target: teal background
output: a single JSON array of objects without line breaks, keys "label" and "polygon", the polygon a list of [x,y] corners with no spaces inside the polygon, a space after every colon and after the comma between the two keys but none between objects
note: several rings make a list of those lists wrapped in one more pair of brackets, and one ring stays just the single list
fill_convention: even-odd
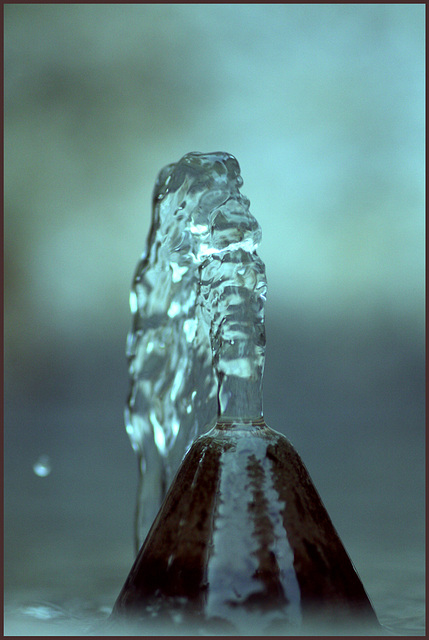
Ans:
[{"label": "teal background", "polygon": [[[151,191],[159,169],[190,151],[228,151],[238,158],[252,212],[262,225],[263,239],[259,252],[266,265],[268,278],[265,416],[269,425],[287,435],[301,454],[382,620],[398,631],[424,632],[424,295],[425,10],[423,4],[9,4],[4,7],[5,51],[4,208],[5,334],[5,597],[15,607],[24,601],[45,600],[65,605],[78,596],[110,607],[129,570],[133,557],[132,525],[137,475],[136,461],[123,426],[123,409],[128,388],[124,341],[130,325],[128,297],[132,275],[149,231]],[[31,468],[41,453],[50,456],[53,471],[45,478],[36,477]]]}]

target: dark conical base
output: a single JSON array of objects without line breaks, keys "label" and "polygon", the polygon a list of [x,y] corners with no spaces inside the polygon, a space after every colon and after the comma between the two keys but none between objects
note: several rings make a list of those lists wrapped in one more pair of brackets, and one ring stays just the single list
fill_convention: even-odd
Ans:
[{"label": "dark conical base", "polygon": [[327,625],[357,621],[377,625],[376,617],[360,580],[338,536],[302,461],[287,439],[262,423],[251,425],[219,424],[207,434],[195,441],[182,464],[114,606],[113,615],[126,614],[148,619],[171,619],[180,618],[218,622],[220,629],[241,628],[242,624],[256,625],[266,632],[281,633],[289,628],[299,628],[320,619]]}]

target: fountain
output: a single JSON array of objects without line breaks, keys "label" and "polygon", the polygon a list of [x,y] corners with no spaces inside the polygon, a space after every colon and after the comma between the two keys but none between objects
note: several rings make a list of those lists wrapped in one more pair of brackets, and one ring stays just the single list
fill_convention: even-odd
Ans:
[{"label": "fountain", "polygon": [[[132,385],[126,413],[128,433],[139,456],[141,474],[136,535],[141,548],[113,608],[112,620],[126,618],[160,631],[182,625],[198,633],[291,634],[324,625],[345,628],[349,625],[377,626],[376,616],[359,578],[300,457],[286,437],[265,425],[262,407],[262,386],[265,351],[264,305],[266,296],[265,266],[256,252],[261,236],[260,227],[249,211],[249,202],[239,191],[242,184],[238,162],[232,155],[221,152],[209,154],[191,153],[161,171],[155,187],[153,222],[146,253],[137,269],[130,301],[135,321],[127,344]],[[153,522],[146,536],[149,519]]]}]

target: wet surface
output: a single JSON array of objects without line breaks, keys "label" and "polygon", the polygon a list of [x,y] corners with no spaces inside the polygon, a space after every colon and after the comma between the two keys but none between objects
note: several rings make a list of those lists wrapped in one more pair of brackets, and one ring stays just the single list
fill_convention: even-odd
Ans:
[{"label": "wet surface", "polygon": [[[285,430],[307,467],[382,622],[396,634],[423,635],[425,603],[424,328],[424,154],[425,40],[424,5],[208,5],[199,11],[192,5],[57,5],[8,5],[5,9],[5,481],[5,599],[7,632],[45,635],[80,631],[108,615],[133,561],[133,520],[137,479],[136,461],[122,422],[128,386],[123,339],[129,329],[128,294],[131,273],[149,225],[149,209],[141,205],[150,195],[157,168],[191,148],[219,148],[221,139],[241,160],[251,201],[264,229],[263,254],[271,287],[267,307],[267,361],[264,389],[266,423]],[[41,455],[50,456],[50,475],[36,476],[32,467]]]},{"label": "wet surface", "polygon": [[[264,391],[267,423],[284,426],[285,433],[302,457],[341,539],[356,568],[382,625],[397,635],[423,635],[425,603],[424,516],[424,365],[418,345],[404,332],[386,322],[382,332],[367,328],[365,333],[349,324],[334,331],[294,323],[285,340],[283,328],[270,321]],[[10,374],[6,382],[5,433],[5,625],[11,634],[30,629],[42,635],[89,624],[109,614],[133,562],[133,522],[137,474],[135,457],[124,429],[122,410],[127,384],[122,340],[107,354],[93,342],[63,352],[63,369],[51,371],[51,392],[47,398],[38,392],[40,359],[14,379]],[[37,477],[33,470],[34,461],[44,452],[49,455],[53,469],[47,477]],[[56,618],[43,620],[30,614],[38,606],[54,607]],[[65,373],[76,404],[71,407],[62,389]],[[104,378],[100,388],[90,385],[101,370]],[[24,401],[19,390],[28,389]]]}]

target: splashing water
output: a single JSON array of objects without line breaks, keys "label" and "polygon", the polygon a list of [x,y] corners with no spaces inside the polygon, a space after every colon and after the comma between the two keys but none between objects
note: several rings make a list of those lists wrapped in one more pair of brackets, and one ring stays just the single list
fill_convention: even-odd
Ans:
[{"label": "splashing water", "polygon": [[[377,629],[379,621],[302,461],[285,436],[267,427],[262,414],[262,386],[265,352],[264,306],[266,297],[265,267],[256,252],[261,235],[260,227],[249,211],[249,202],[238,192],[242,184],[237,161],[227,153],[203,154],[192,153],[161,171],[155,188],[153,222],[146,255],[138,267],[131,299],[135,314],[134,333],[130,338],[130,371],[133,383],[128,408],[130,436],[136,436],[135,424],[140,425],[139,440],[133,442],[141,460],[140,515],[151,515],[144,492],[151,444],[155,445],[161,461],[157,496],[162,498],[188,446],[193,442],[142,545],[112,610],[112,622],[128,615],[163,622],[178,616],[186,626],[197,621],[207,630],[247,633],[307,629],[315,623],[360,624]],[[191,340],[184,325],[190,321],[195,324]],[[190,412],[181,413],[182,401],[189,402]],[[153,352],[157,353],[156,366],[148,366]],[[138,394],[141,400],[137,413],[135,400]]]},{"label": "splashing water", "polygon": [[[248,211],[248,202],[238,193],[241,182],[237,161],[227,154],[189,154],[175,165],[169,165],[159,174],[154,193],[153,221],[146,252],[137,268],[130,298],[134,326],[129,336],[127,349],[130,361],[131,390],[127,411],[127,430],[139,458],[141,471],[139,523],[151,524],[151,494],[157,486],[159,498],[192,439],[215,422],[217,412],[227,418],[246,413],[246,421],[259,416],[260,405],[252,401],[261,383],[265,340],[263,310],[266,289],[264,268],[255,251],[261,235],[258,225]],[[229,617],[216,583],[229,590],[230,598],[237,598],[234,588],[238,583],[245,596],[251,598],[258,586],[253,579],[257,551],[258,521],[250,518],[246,506],[260,489],[274,509],[269,515],[272,526],[270,548],[281,563],[279,581],[285,592],[292,596],[289,611],[291,630],[283,626],[281,635],[304,635],[296,626],[298,595],[291,566],[292,557],[277,515],[285,504],[272,481],[272,461],[264,456],[264,447],[253,449],[255,460],[247,480],[236,472],[240,459],[247,460],[249,451],[238,426],[235,448],[222,451],[220,462],[222,474],[219,490],[220,498],[239,492],[243,499],[219,505],[208,577],[211,585],[206,610]],[[122,618],[114,623],[109,615],[117,587],[117,577],[112,581],[109,562],[85,577],[92,583],[92,598],[59,596],[56,587],[47,596],[30,597],[24,589],[5,606],[5,635],[160,635],[160,625],[152,610],[144,621]],[[380,621],[386,626],[373,631],[372,635],[425,635],[424,600],[411,586],[423,584],[421,557],[412,547],[406,555],[398,546],[394,564],[388,551],[382,563],[373,561],[381,551],[362,538],[360,552],[366,560],[366,571],[375,596]],[[233,565],[239,569],[243,543],[252,574],[249,581],[223,584]],[[179,607],[161,629],[161,635],[190,635]],[[247,610],[243,612],[246,635],[254,634],[263,617]],[[33,466],[34,473],[44,478],[51,470],[50,460],[42,455]],[[339,628],[317,624],[309,635],[337,636]],[[238,520],[248,524],[237,528],[238,542],[229,523]],[[236,406],[233,399],[247,392],[247,400]],[[343,635],[368,635],[357,628]],[[197,624],[196,634],[207,635],[207,630]],[[191,248],[190,254],[180,253],[180,246]],[[240,302],[248,310],[246,314],[240,313]],[[109,585],[100,595],[99,584]],[[64,553],[59,542],[58,553]],[[221,566],[227,562],[227,573]]]},{"label": "splashing water", "polygon": [[213,256],[202,265],[201,274],[202,278],[200,302],[210,335],[212,351],[212,363],[218,382],[218,419],[239,419],[246,422],[260,419],[262,415],[262,382],[265,354],[264,304],[266,296],[265,267],[255,251],[249,252],[239,247]]},{"label": "splashing water", "polygon": [[[247,331],[258,333],[258,349],[264,349],[263,304],[260,309],[261,321],[251,328],[241,313],[240,295],[246,295],[246,279],[260,280],[258,291],[263,298],[265,277],[263,265],[254,252],[261,237],[260,227],[249,211],[249,201],[238,191],[242,184],[238,162],[230,154],[219,152],[210,154],[188,153],[177,163],[166,166],[159,174],[154,188],[152,224],[146,249],[136,269],[130,296],[130,306],[133,317],[132,331],[128,334],[127,349],[131,387],[125,413],[126,429],[139,461],[139,481],[136,515],[136,547],[140,547],[181,461],[194,438],[215,424],[218,411],[217,382],[212,362],[211,335],[216,334],[219,370],[230,379],[250,374],[248,367],[255,354],[245,353],[249,341],[242,336]],[[228,284],[232,279],[243,284],[233,290]],[[263,362],[257,357],[254,365],[262,371]],[[212,311],[219,303],[219,312]]]}]

